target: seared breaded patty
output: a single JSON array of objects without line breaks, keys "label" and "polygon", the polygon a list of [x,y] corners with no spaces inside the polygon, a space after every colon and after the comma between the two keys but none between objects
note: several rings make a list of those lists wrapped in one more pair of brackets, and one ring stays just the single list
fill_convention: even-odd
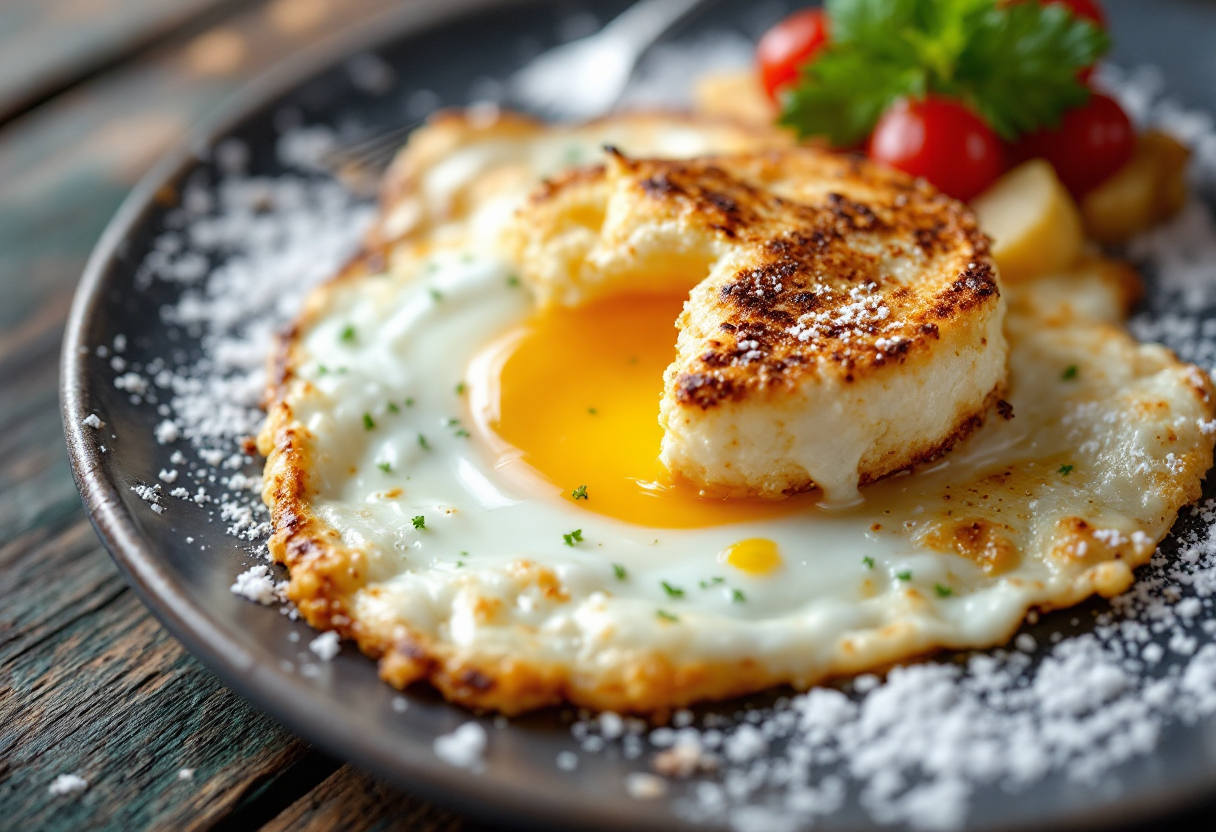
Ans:
[{"label": "seared breaded patty", "polygon": [[443,111],[430,119],[425,129],[416,131],[392,163],[381,187],[381,212],[369,234],[369,247],[380,248],[397,242],[429,236],[432,243],[441,242],[457,224],[467,223],[486,232],[496,232],[502,221],[543,177],[600,159],[604,145],[616,146],[632,154],[679,158],[715,153],[732,153],[788,146],[791,137],[771,127],[742,125],[725,119],[694,118],[677,113],[643,112],[622,114],[578,125],[549,125],[520,114],[492,109]]},{"label": "seared breaded patty", "polygon": [[1002,330],[1004,308],[986,241],[967,208],[917,181],[866,162],[805,147],[693,160],[635,160],[613,151],[604,168],[581,169],[542,187],[518,214],[505,240],[541,303],[575,304],[615,292],[692,290],[678,322],[677,357],[667,371],[659,418],[665,429],[661,458],[670,470],[714,494],[775,497],[821,487],[831,500],[849,500],[857,486],[936,456],[975,428],[998,399],[1006,377],[1007,350]]}]

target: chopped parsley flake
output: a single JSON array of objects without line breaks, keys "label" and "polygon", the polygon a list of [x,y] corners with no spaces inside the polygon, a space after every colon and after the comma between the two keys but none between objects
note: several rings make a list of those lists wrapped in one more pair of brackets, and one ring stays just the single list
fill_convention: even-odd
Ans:
[{"label": "chopped parsley flake", "polygon": [[444,420],[444,427],[453,427],[459,424],[459,419],[451,417]]},{"label": "chopped parsley flake", "polygon": [[598,412],[597,409],[592,407],[593,408],[588,408],[588,413],[591,415],[597,415]]},{"label": "chopped parsley flake", "polygon": [[349,343],[354,341],[356,337],[356,328],[352,325],[347,325],[342,330],[340,334],[340,340],[343,342]]},{"label": "chopped parsley flake", "polygon": [[580,485],[571,493],[574,500],[584,499],[584,500],[588,499],[587,490],[587,485]]},{"label": "chopped parsley flake", "polygon": [[433,301],[437,302],[442,301],[444,296],[441,292],[434,288],[429,288],[428,292]]},{"label": "chopped parsley flake", "polygon": [[378,468],[385,473],[391,473],[392,469],[392,466],[390,462],[385,461],[377,464]]},{"label": "chopped parsley flake", "polygon": [[419,530],[425,529],[425,516],[419,515],[413,517],[411,521],[414,529]]},{"label": "chopped parsley flake", "polygon": [[1077,365],[1071,365],[1062,372],[1062,380],[1074,380],[1078,375],[1079,369]]},{"label": "chopped parsley flake", "polygon": [[954,592],[952,588],[941,584],[935,584],[935,592],[938,597],[943,598],[950,597]]},{"label": "chopped parsley flake", "polygon": [[583,542],[582,529],[576,529],[569,533],[562,535],[565,545],[573,547],[576,543]]},{"label": "chopped parsley flake", "polygon": [[468,438],[470,435],[469,431],[463,428],[455,430],[454,435],[462,438]]},{"label": "chopped parsley flake", "polygon": [[455,564],[456,569],[457,568],[463,568],[466,564],[462,561],[458,560]]},{"label": "chopped parsley flake", "polygon": [[867,556],[862,559],[863,565],[868,569],[873,569],[875,565],[875,560],[871,557]]},{"label": "chopped parsley flake", "polygon": [[715,576],[708,580],[700,580],[699,585],[702,589],[706,589],[724,583],[725,578],[719,576]]},{"label": "chopped parsley flake", "polygon": [[657,609],[656,612],[657,617],[663,620],[673,622],[679,622],[679,617],[662,609]]},{"label": "chopped parsley flake", "polygon": [[400,411],[399,407],[393,402],[388,402],[387,406],[387,410],[392,413],[399,413]]},{"label": "chopped parsley flake", "polygon": [[1066,477],[1074,470],[1074,466],[1070,464],[1067,464],[1062,466],[1058,469],[1058,473]]},{"label": "chopped parsley flake", "polygon": [[612,566],[615,577],[619,580],[627,580],[627,569],[622,565],[613,563]]},{"label": "chopped parsley flake", "polygon": [[466,390],[466,386],[464,382],[460,380],[455,386],[455,391],[456,395],[463,395]]},{"label": "chopped parsley flake", "polygon": [[363,415],[363,424],[366,430],[371,430],[375,428],[376,424],[373,418],[369,413],[365,412]]},{"label": "chopped parsley flake", "polygon": [[317,367],[317,375],[324,375],[328,373],[328,368],[324,365],[320,363]]},{"label": "chopped parsley flake", "polygon": [[431,448],[426,438],[423,434],[418,434],[418,442],[419,446],[425,450],[430,450]]},{"label": "chopped parsley flake", "polygon": [[732,589],[732,601],[735,603],[741,603],[746,602],[746,597],[742,590],[736,589]]},{"label": "chopped parsley flake", "polygon": [[896,574],[896,578],[901,581],[911,581],[913,576],[911,570],[906,570],[900,572]]},{"label": "chopped parsley flake", "polygon": [[403,401],[406,407],[413,407],[415,403],[414,398],[407,398]]},{"label": "chopped parsley flake", "polygon": [[661,581],[661,585],[669,597],[676,598],[682,598],[686,592],[682,589],[671,585],[665,581]]},{"label": "chopped parsley flake", "polygon": [[520,284],[520,279],[515,275],[509,275],[506,280],[506,285],[511,288],[517,288]]}]

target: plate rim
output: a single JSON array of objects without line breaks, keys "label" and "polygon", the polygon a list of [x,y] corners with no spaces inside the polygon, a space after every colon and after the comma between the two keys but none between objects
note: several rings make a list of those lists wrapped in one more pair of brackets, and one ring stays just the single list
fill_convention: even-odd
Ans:
[{"label": "plate rim", "polygon": [[[114,479],[104,472],[101,454],[81,420],[91,412],[85,334],[104,301],[103,292],[127,241],[154,207],[161,188],[180,179],[197,162],[207,157],[218,142],[265,107],[362,50],[371,50],[482,10],[533,5],[538,0],[416,0],[378,14],[349,31],[310,46],[276,64],[241,87],[195,125],[139,179],[105,227],[87,260],[67,317],[60,355],[59,402],[71,471],[89,521],[124,578],[150,612],[196,658],[230,688],[293,732],[341,760],[374,772],[421,797],[498,824],[613,830],[686,828],[688,823],[673,815],[665,822],[633,812],[588,817],[586,801],[572,788],[570,798],[540,804],[512,786],[421,758],[413,760],[388,752],[387,744],[350,743],[323,697],[274,668],[266,668],[214,623],[214,616],[195,603],[163,567],[155,547],[139,531]],[[1149,821],[1216,797],[1216,761],[1206,778],[1148,795],[1067,810],[1051,818],[989,827],[994,830],[1097,829]],[[878,829],[876,822],[836,829]],[[468,710],[470,720],[480,716]]]}]

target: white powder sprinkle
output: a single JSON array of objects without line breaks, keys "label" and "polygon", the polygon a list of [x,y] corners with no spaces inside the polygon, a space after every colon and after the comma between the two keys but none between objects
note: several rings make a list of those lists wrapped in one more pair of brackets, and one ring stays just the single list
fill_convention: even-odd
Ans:
[{"label": "white powder sprinkle", "polygon": [[54,796],[65,796],[80,793],[86,790],[89,784],[87,780],[75,773],[57,775],[48,788],[48,792]]},{"label": "white powder sprinkle", "polygon": [[330,661],[338,655],[340,651],[340,640],[337,632],[333,631],[328,631],[323,633],[311,641],[309,645],[309,650],[318,656],[321,660],[326,662]]},{"label": "white powder sprinkle", "polygon": [[103,427],[105,423],[95,414],[90,414],[82,420],[82,424],[93,429],[99,429]]},{"label": "white powder sprinkle", "polygon": [[173,443],[181,437],[181,431],[177,424],[171,420],[166,419],[159,423],[155,431],[155,436],[158,443],[162,445]]},{"label": "white powder sprinkle", "polygon": [[181,768],[177,774],[177,779],[181,781],[188,781],[193,780],[195,769],[193,768]]},{"label": "white powder sprinkle", "polygon": [[397,713],[404,713],[409,709],[409,704],[408,700],[401,696],[394,696],[392,699],[390,704],[393,711]]},{"label": "white powder sprinkle", "polygon": [[265,605],[271,605],[284,599],[271,574],[269,566],[261,564],[250,568],[237,576],[235,582],[230,588],[232,592],[257,603]]},{"label": "white powder sprinkle", "polygon": [[558,769],[569,772],[577,769],[579,762],[578,755],[573,752],[567,751],[562,751],[557,755],[555,763]]},{"label": "white powder sprinkle", "polygon": [[434,740],[433,749],[436,756],[446,763],[455,767],[475,770],[481,767],[483,754],[487,743],[487,734],[480,724],[471,721],[463,724],[450,734],[441,735]]}]

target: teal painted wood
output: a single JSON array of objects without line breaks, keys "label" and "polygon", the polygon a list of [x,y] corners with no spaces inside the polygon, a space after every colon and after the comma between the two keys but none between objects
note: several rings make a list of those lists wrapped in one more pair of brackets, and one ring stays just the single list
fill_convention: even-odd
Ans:
[{"label": "teal painted wood", "polygon": [[231,0],[74,0],[11,0],[0,5],[0,121],[47,94],[132,51],[164,37]]},{"label": "teal painted wood", "polygon": [[[331,828],[336,817],[344,829],[468,830],[480,828],[318,754],[226,689],[155,622],[124,583],[84,518],[66,460],[57,406],[57,353],[71,297],[89,251],[130,186],[185,130],[249,78],[303,45],[363,21],[396,0],[321,0],[323,14],[306,11],[317,2],[266,0],[200,34],[199,43],[217,32],[242,44],[237,62],[217,63],[200,49],[166,48],[106,74],[0,128],[0,829],[165,830]],[[62,773],[78,773],[89,781],[88,791],[72,796],[51,796],[48,785]],[[4,61],[14,12],[40,4],[23,0],[0,11],[0,66]],[[194,769],[192,780],[178,779],[182,768]]]}]

